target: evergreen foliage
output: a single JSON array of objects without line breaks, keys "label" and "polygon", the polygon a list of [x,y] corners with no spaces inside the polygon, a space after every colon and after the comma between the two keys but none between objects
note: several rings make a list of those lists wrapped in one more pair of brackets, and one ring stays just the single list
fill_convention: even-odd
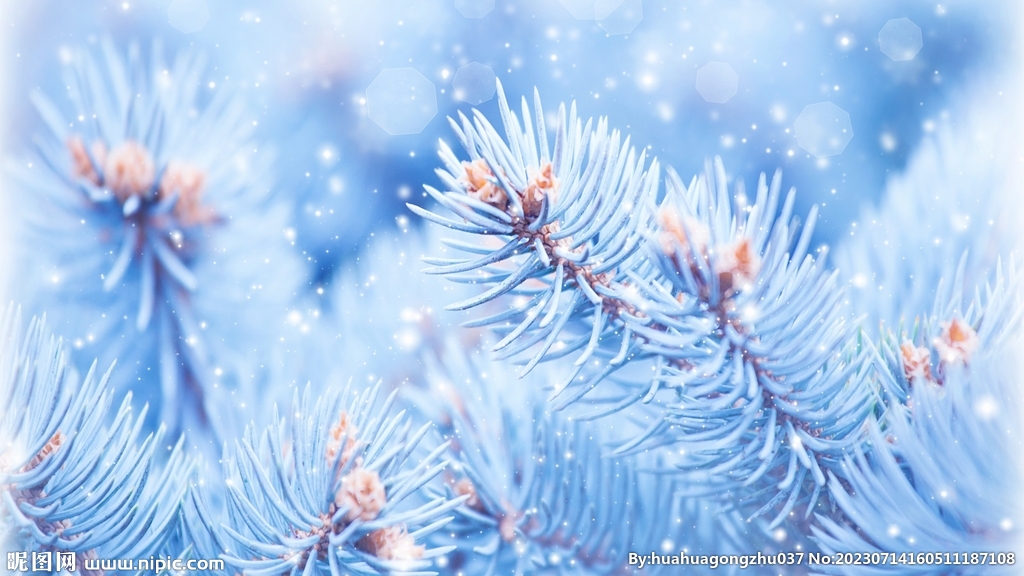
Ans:
[{"label": "evergreen foliage", "polygon": [[[81,565],[96,558],[222,559],[228,570],[246,574],[634,574],[629,554],[737,555],[792,552],[1012,552],[1024,522],[1020,497],[1022,299],[1012,242],[993,234],[1004,260],[956,249],[960,267],[950,271],[949,252],[907,268],[860,232],[839,251],[854,273],[833,267],[827,247],[813,245],[817,208],[796,216],[796,192],[783,192],[781,173],[760,176],[750,195],[716,157],[688,184],[603,119],[583,120],[573,102],[548,119],[537,91],[514,112],[497,82],[499,129],[477,109],[449,122],[463,153],[440,142],[440,189],[426,184],[423,204],[409,203],[410,211],[449,232],[411,231],[374,241],[353,266],[301,295],[293,283],[295,230],[286,229],[271,192],[267,147],[253,142],[245,105],[233,91],[198,94],[201,59],[185,54],[167,68],[156,45],[147,65],[134,47],[125,59],[106,41],[100,59],[82,52],[67,67],[67,104],[32,97],[47,127],[29,161],[11,165],[19,186],[35,195],[25,203],[25,261],[36,260],[19,295],[29,310],[51,313],[74,352],[37,315],[25,328],[14,304],[0,318],[0,523],[6,551],[75,551]],[[1014,565],[802,565],[793,574],[1014,573]],[[955,150],[953,140],[923,153],[897,191],[921,182],[921,165],[941,164],[934,150]],[[873,304],[855,278],[864,272],[894,291]],[[421,255],[426,273],[456,282],[450,290],[425,289],[413,264]],[[913,245],[934,222],[903,232],[891,221],[873,223]],[[136,390],[161,412],[134,411],[131,391],[115,406],[119,390]],[[912,212],[898,197],[882,205],[893,214]],[[77,363],[90,353],[98,358],[81,378]],[[103,373],[96,367],[116,356],[126,360]],[[654,573],[678,573],[672,565],[646,568]],[[999,210],[979,200],[976,215]],[[939,287],[908,282],[915,273]],[[989,268],[991,281],[972,288]]]}]

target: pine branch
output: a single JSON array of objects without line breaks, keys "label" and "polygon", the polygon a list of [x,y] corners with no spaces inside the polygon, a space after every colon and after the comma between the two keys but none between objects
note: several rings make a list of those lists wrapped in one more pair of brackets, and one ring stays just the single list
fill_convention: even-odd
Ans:
[{"label": "pine branch", "polygon": [[[147,363],[158,378],[148,395],[171,431],[208,427],[224,435],[211,415],[220,399],[217,389],[229,381],[215,373],[217,367],[229,368],[236,353],[222,343],[244,333],[250,339],[259,333],[240,326],[238,313],[223,319],[225,299],[235,306],[249,299],[290,297],[292,290],[279,291],[277,283],[253,279],[254,272],[273,261],[277,278],[287,277],[289,259],[275,242],[265,242],[264,227],[275,227],[274,212],[268,209],[267,154],[252,142],[244,104],[232,90],[221,88],[208,97],[197,93],[204,65],[201,58],[184,53],[169,66],[164,63],[159,44],[153,46],[149,63],[134,45],[124,58],[108,39],[98,55],[80,51],[64,69],[67,101],[58,105],[39,92],[31,97],[49,131],[36,139],[36,155],[10,167],[26,194],[24,259],[33,263],[26,273],[47,275],[25,278],[34,307],[46,311],[78,348],[95,345],[104,357]],[[253,212],[261,213],[259,227],[244,224]],[[259,255],[253,254],[254,232],[260,236]],[[237,242],[224,237],[241,235]]]},{"label": "pine branch", "polygon": [[[830,478],[829,489],[843,514],[840,518],[820,516],[812,532],[826,551],[876,550],[895,553],[944,551],[1003,552],[1014,550],[1022,519],[1013,503],[1018,497],[1021,475],[1016,463],[1021,435],[1018,382],[1021,366],[1018,357],[1021,323],[1024,313],[1019,281],[1013,266],[998,266],[995,282],[963,305],[962,277],[966,259],[962,259],[957,280],[948,291],[940,287],[933,315],[911,328],[889,333],[882,346],[878,374],[890,399],[890,408],[880,425],[871,425],[870,444],[843,459],[843,476]],[[975,566],[979,573],[1013,573],[1012,566]],[[897,567],[890,572],[932,572],[937,566]]]},{"label": "pine branch", "polygon": [[1019,188],[1015,179],[1014,150],[999,137],[1016,111],[1012,103],[1003,104],[1000,98],[974,95],[954,124],[942,119],[934,133],[926,134],[908,159],[905,170],[887,181],[885,193],[878,206],[868,206],[851,226],[849,236],[838,245],[833,258],[845,281],[850,286],[849,294],[854,306],[871,320],[867,327],[881,337],[930,308],[937,298],[936,288],[944,277],[947,281],[955,274],[962,254],[969,253],[962,275],[970,285],[981,284],[993,271],[997,260],[1007,249],[1020,245],[1021,236],[1016,213],[1005,208],[1018,202]]},{"label": "pine branch", "polygon": [[612,413],[640,400],[651,402],[663,388],[676,392],[662,420],[620,448],[622,453],[678,443],[691,455],[679,466],[699,473],[722,491],[760,485],[779,486],[755,517],[777,508],[773,526],[782,522],[806,491],[811,492],[808,515],[825,485],[825,472],[863,440],[864,425],[880,411],[880,398],[870,378],[870,356],[851,320],[835,275],[825,267],[825,252],[809,253],[816,210],[801,231],[792,214],[794,191],[782,199],[778,173],[769,187],[763,175],[750,206],[740,187],[733,203],[720,160],[687,187],[669,170],[667,196],[657,207],[657,161],[645,173],[643,160],[619,145],[618,133],[608,136],[606,119],[582,129],[573,107],[567,127],[562,106],[551,156],[542,121],[535,140],[524,98],[525,133],[505,103],[499,84],[499,105],[506,132],[505,143],[480,113],[452,126],[471,158],[461,163],[442,142],[440,155],[447,168],[437,173],[450,190],[443,194],[427,186],[427,193],[457,216],[455,221],[410,205],[410,209],[426,218],[463,231],[500,238],[500,248],[483,241],[466,251],[483,253],[476,259],[457,261],[427,260],[435,266],[426,271],[492,285],[487,292],[449,308],[469,308],[512,292],[521,303],[471,325],[504,324],[498,348],[506,358],[534,347],[523,374],[542,361],[580,350],[569,376],[551,394],[559,409],[581,399],[626,364],[649,361],[656,369],[648,389],[628,391],[597,415]]},{"label": "pine branch", "polygon": [[509,310],[472,322],[473,326],[502,325],[505,336],[494,348],[508,357],[533,348],[520,376],[525,376],[542,360],[582,349],[576,365],[583,365],[603,340],[612,340],[623,328],[622,316],[632,314],[615,292],[634,265],[650,217],[636,208],[653,201],[658,181],[657,160],[647,167],[645,150],[637,154],[616,130],[609,133],[606,119],[582,124],[573,105],[566,120],[565,106],[560,106],[553,146],[550,150],[539,95],[535,94],[536,138],[529,108],[523,98],[524,130],[508,106],[499,82],[499,105],[505,126],[506,142],[480,113],[475,111],[473,122],[460,114],[461,126],[452,119],[452,127],[471,159],[461,163],[442,141],[440,155],[447,169],[436,171],[450,191],[442,193],[427,185],[428,194],[455,214],[459,222],[409,204],[414,213],[457,230],[502,238],[500,246],[456,244],[452,247],[481,255],[465,260],[428,259],[428,273],[449,275],[453,280],[492,285],[484,294],[447,306],[454,311],[475,307],[506,294],[521,295]]},{"label": "pine branch", "polygon": [[[533,393],[515,394],[513,376],[503,374],[501,365],[472,361],[459,346],[451,346],[442,363],[434,362],[426,377],[426,389],[405,391],[410,405],[441,424],[440,431],[449,442],[453,465],[444,473],[442,490],[451,498],[462,496],[468,499],[455,510],[455,520],[432,538],[438,544],[456,547],[446,563],[449,573],[496,574],[529,574],[539,572],[558,574],[611,574],[626,569],[629,544],[637,542],[635,535],[645,529],[637,515],[642,497],[655,498],[660,494],[639,494],[632,458],[607,458],[602,455],[601,438],[594,426],[571,421],[562,414],[547,412]],[[540,379],[544,371],[534,373]]]},{"label": "pine branch", "polygon": [[[348,389],[313,399],[308,388],[300,401],[296,395],[291,414],[259,435],[252,426],[227,460],[228,496],[228,519],[219,538],[228,544],[223,556],[229,565],[250,574],[367,574],[390,573],[430,574],[431,560],[448,552],[450,548],[429,548],[417,543],[452,520],[447,515],[465,499],[434,498],[423,504],[414,504],[412,497],[445,468],[447,462],[438,461],[447,446],[435,447],[415,465],[409,459],[430,428],[429,424],[414,431],[404,411],[389,417],[395,394],[390,395],[378,409],[379,385],[358,394]],[[196,513],[203,514],[201,507],[195,506]],[[205,527],[215,523],[204,520]]]},{"label": "pine branch", "polygon": [[172,531],[192,466],[184,455],[181,440],[171,449],[163,468],[156,465],[155,451],[163,446],[163,430],[139,440],[145,409],[136,417],[132,413],[129,393],[106,426],[113,396],[106,385],[111,371],[99,377],[95,363],[80,384],[67,359],[62,343],[50,335],[43,320],[33,319],[23,331],[19,312],[11,306],[0,322],[0,437],[5,439],[0,449],[0,517],[6,529],[12,531],[21,550],[78,552],[80,563],[90,558],[148,557],[159,552]]},{"label": "pine branch", "polygon": [[798,236],[796,219],[790,220],[795,192],[790,191],[778,213],[780,180],[777,173],[769,187],[762,175],[754,203],[748,206],[741,187],[734,207],[727,191],[724,168],[718,161],[686,187],[670,172],[666,199],[658,209],[659,227],[648,247],[663,279],[642,288],[649,304],[643,306],[651,321],[633,330],[646,339],[645,347],[660,356],[648,398],[661,386],[675,389],[679,402],[670,404],[664,420],[623,448],[643,448],[646,439],[656,443],[676,442],[690,454],[677,466],[707,478],[722,490],[777,485],[778,489],[754,517],[779,507],[771,526],[782,523],[807,488],[811,493],[806,514],[810,513],[825,483],[825,471],[863,440],[864,424],[878,414],[880,399],[871,379],[869,348],[861,343],[833,274],[824,265],[824,252],[816,257],[808,254],[815,212]]}]

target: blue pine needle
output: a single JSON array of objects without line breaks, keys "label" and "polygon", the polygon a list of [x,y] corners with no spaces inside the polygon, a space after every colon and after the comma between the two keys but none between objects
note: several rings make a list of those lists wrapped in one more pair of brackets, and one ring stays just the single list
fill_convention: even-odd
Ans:
[{"label": "blue pine needle", "polygon": [[[284,229],[280,211],[273,207],[268,171],[270,152],[254,141],[246,104],[228,87],[209,94],[199,91],[205,59],[185,52],[168,64],[157,41],[147,56],[133,44],[123,56],[110,40],[104,40],[98,52],[77,51],[63,70],[67,91],[59,101],[37,92],[31,98],[48,131],[35,139],[34,154],[9,168],[22,189],[23,236],[18,257],[27,262],[24,296],[36,310],[44,310],[76,349],[94,350],[105,362],[117,358],[132,368],[115,381],[119,389],[132,389],[158,408],[146,424],[165,423],[173,431],[210,429],[222,439],[236,433],[211,416],[225,399],[221,391],[232,386],[247,359],[230,342],[242,338],[269,340],[266,319],[225,312],[228,303],[251,302],[261,311],[283,307],[294,291],[297,266],[285,249],[283,236],[267,238],[265,229]],[[146,374],[144,386],[135,387],[135,369]]]},{"label": "blue pine needle", "polygon": [[[186,53],[167,66],[156,43],[147,62],[135,46],[124,56],[107,40],[96,54],[78,53],[65,69],[66,98],[59,104],[38,92],[31,97],[48,131],[36,139],[34,154],[9,168],[26,193],[22,260],[32,261],[21,284],[32,311],[47,310],[73,348],[100,356],[81,378],[73,356],[38,317],[24,326],[13,304],[0,319],[0,518],[5,550],[76,552],[80,562],[100,558],[219,559],[243,574],[633,574],[630,553],[743,555],[760,552],[1007,553],[1021,537],[1019,363],[1024,306],[1014,259],[1004,266],[989,253],[964,253],[954,271],[952,252],[1004,243],[1005,231],[961,238],[906,266],[863,233],[840,249],[841,273],[813,241],[818,209],[797,217],[794,191],[762,173],[750,198],[741,179],[731,190],[723,162],[715,157],[688,183],[610,126],[607,118],[583,120],[574,103],[546,116],[537,91],[513,110],[497,82],[498,128],[477,110],[448,119],[462,153],[440,141],[440,188],[423,187],[431,205],[407,207],[458,237],[403,235],[379,239],[329,285],[296,299],[295,233],[273,201],[266,147],[255,143],[244,103],[230,90],[200,92],[203,59]],[[940,139],[920,152],[871,224],[905,249],[931,241],[933,223],[904,229],[901,219],[923,212],[932,196],[897,193],[925,184],[959,198],[951,141]],[[934,573],[940,565],[792,568],[842,574]],[[449,290],[426,291],[409,270],[426,243],[425,272],[457,283]],[[299,380],[329,381],[338,371],[379,383],[319,391]],[[434,317],[439,293],[468,318],[461,329]],[[189,453],[188,442],[224,447],[219,471]],[[963,220],[997,220],[991,199],[978,197]],[[133,411],[131,393],[114,406],[116,389],[133,388],[160,409]],[[1014,573],[1013,567],[965,562],[962,573]],[[287,413],[259,412],[289,394]],[[100,373],[96,367],[116,357],[125,367]],[[194,434],[168,446],[166,430]],[[987,266],[993,281],[970,290]],[[875,302],[875,283],[890,290]]]},{"label": "blue pine needle", "polygon": [[637,514],[640,499],[658,494],[639,495],[633,458],[604,458],[601,438],[595,426],[569,420],[564,414],[548,412],[533,392],[514,393],[514,377],[502,373],[501,365],[473,360],[455,346],[449,346],[443,360],[432,360],[421,388],[411,386],[406,389],[406,402],[431,420],[441,423],[438,430],[448,442],[451,464],[433,489],[452,498],[461,497],[466,499],[455,511],[455,520],[432,538],[439,544],[456,547],[445,563],[446,573],[501,574],[613,574],[625,569],[628,549],[635,533],[643,529]]},{"label": "blue pine needle", "polygon": [[[525,302],[476,323],[497,325],[502,339],[495,347],[504,358],[531,350],[522,376],[542,361],[577,352],[568,377],[551,393],[557,409],[579,401],[629,363],[650,362],[655,372],[646,389],[635,389],[603,414],[611,414],[637,401],[652,402],[662,390],[675,393],[664,405],[664,417],[621,447],[622,454],[674,442],[691,454],[679,467],[697,471],[722,492],[757,485],[777,485],[779,491],[753,517],[773,512],[773,527],[783,522],[802,496],[811,493],[808,514],[823,492],[827,471],[864,440],[864,425],[880,412],[880,397],[870,376],[870,355],[861,341],[835,274],[825,266],[825,250],[811,251],[816,208],[802,228],[793,216],[794,190],[782,197],[779,173],[768,183],[762,174],[752,204],[741,187],[730,196],[723,164],[718,159],[687,187],[670,168],[665,198],[658,204],[658,162],[645,169],[645,153],[635,154],[603,120],[583,126],[572,105],[567,124],[561,106],[551,153],[542,121],[533,132],[527,100],[523,100],[523,125],[508,108],[499,82],[498,89],[505,139],[478,113],[451,124],[470,159],[460,162],[442,141],[440,155],[446,169],[437,172],[449,190],[443,194],[427,186],[427,193],[466,224],[451,227],[483,236],[499,236],[499,242],[480,241],[484,255],[461,261],[432,261],[426,272],[451,275],[491,286],[483,294],[450,306],[453,310],[474,307],[510,293]],[[410,204],[415,213],[446,226],[454,221]],[[540,99],[535,95],[534,113],[542,118]]]},{"label": "blue pine needle", "polygon": [[[112,391],[106,386],[112,369],[101,375],[95,362],[83,379],[70,367],[63,343],[51,335],[43,319],[34,318],[23,328],[20,310],[11,306],[0,320],[0,434],[4,440],[0,448],[0,524],[4,528],[6,546],[21,551],[61,551],[77,553],[79,564],[89,559],[126,557],[147,558],[161,551],[175,527],[179,502],[185,492],[192,466],[180,441],[165,450],[163,430],[143,436],[142,427],[146,409],[134,415],[129,394],[114,411]],[[158,458],[157,451],[168,453]]]},{"label": "blue pine needle", "polygon": [[[1021,448],[1020,409],[1013,401],[1021,366],[1014,351],[1020,348],[1021,321],[1024,316],[1019,281],[1013,266],[998,266],[994,282],[965,302],[962,284],[939,290],[932,315],[913,326],[889,333],[881,347],[878,374],[891,401],[884,419],[870,426],[870,443],[843,458],[841,475],[831,476],[828,488],[843,515],[840,519],[821,514],[812,532],[824,550],[831,552],[876,551],[894,554],[926,552],[975,553],[1011,553],[1020,536],[1019,489],[1022,476],[1016,461]],[[993,556],[995,562],[962,560],[966,573],[1014,573],[1017,569]],[[935,566],[896,566],[886,573],[933,573]],[[849,568],[842,573],[860,574],[881,573],[877,570]]]},{"label": "blue pine needle", "polygon": [[379,384],[360,392],[350,387],[316,398],[308,388],[293,403],[290,413],[261,433],[250,427],[226,459],[227,497],[227,520],[218,539],[227,542],[223,556],[229,565],[248,574],[373,574],[388,573],[431,574],[432,559],[448,552],[450,547],[426,547],[419,543],[452,520],[448,514],[465,499],[437,497],[420,502],[412,498],[445,468],[444,444],[429,449],[418,461],[412,456],[430,429],[430,424],[415,429],[403,410],[393,415],[394,392],[381,402]]}]

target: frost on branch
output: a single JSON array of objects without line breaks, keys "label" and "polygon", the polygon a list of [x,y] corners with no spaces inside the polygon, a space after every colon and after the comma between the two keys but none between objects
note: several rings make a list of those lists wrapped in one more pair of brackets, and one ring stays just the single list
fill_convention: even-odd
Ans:
[{"label": "frost on branch", "polygon": [[441,473],[447,463],[439,460],[447,446],[428,449],[418,463],[411,459],[431,425],[414,430],[404,411],[390,416],[395,394],[378,404],[379,384],[358,394],[349,389],[314,399],[307,388],[301,400],[296,396],[290,415],[260,434],[250,427],[244,439],[237,443],[227,464],[228,492],[228,523],[224,528],[225,558],[230,566],[249,572],[325,574],[416,572],[430,567],[433,558],[446,553],[449,548],[427,548],[419,543],[452,519],[444,516],[465,499],[439,497],[416,500],[424,485]]},{"label": "frost on branch", "polygon": [[[451,524],[434,535],[430,541],[455,547],[446,562],[451,573],[482,574],[526,574],[539,572],[557,574],[614,574],[626,568],[627,545],[647,526],[638,525],[638,477],[631,457],[613,459],[602,456],[600,437],[596,426],[570,421],[564,414],[547,412],[533,389],[516,393],[514,375],[503,373],[499,362],[473,361],[452,346],[453,350],[427,373],[427,388],[406,390],[411,405],[441,424],[440,431],[449,442],[452,465],[433,489],[464,500]],[[541,378],[551,371],[539,368],[531,378]],[[652,500],[669,493],[643,495]]]},{"label": "frost on branch", "polygon": [[[12,305],[0,318],[0,501],[0,526],[12,549],[26,551],[69,551],[77,553],[81,563],[90,558],[145,557],[159,553],[174,529],[179,504],[185,493],[191,466],[183,454],[182,442],[164,448],[162,431],[140,440],[140,421],[146,414],[132,415],[130,394],[109,419],[113,394],[106,386],[110,371],[99,377],[95,363],[82,381],[68,364],[63,344],[51,335],[42,320],[34,318],[25,329],[19,313]],[[168,455],[164,465],[158,468],[154,454],[158,447]]]},{"label": "frost on branch", "polygon": [[[160,376],[156,386],[132,389],[159,410],[146,423],[155,430],[158,418],[173,431],[210,428],[222,436],[237,433],[221,418],[210,418],[211,409],[223,401],[221,391],[234,388],[237,371],[229,368],[244,361],[243,355],[225,342],[264,335],[267,318],[251,319],[239,310],[239,302],[260,303],[259,311],[284,308],[282,298],[292,296],[291,256],[284,253],[283,238],[267,239],[266,230],[283,229],[267,202],[270,187],[265,167],[269,158],[251,138],[252,126],[242,101],[230,88],[218,89],[209,99],[195,91],[205,66],[201,57],[184,53],[167,65],[157,42],[146,59],[134,45],[123,56],[108,39],[95,54],[87,50],[76,51],[65,68],[66,99],[54,100],[38,92],[31,97],[47,129],[37,137],[33,157],[9,166],[25,194],[19,195],[24,232],[17,256],[27,263],[22,281],[35,308],[45,312],[76,349],[91,347],[102,361],[144,366]],[[129,389],[133,376],[124,373],[111,383]],[[273,280],[260,268],[273,264]]]},{"label": "frost on branch", "polygon": [[[806,491],[811,494],[804,516],[809,515],[825,485],[825,472],[863,439],[864,424],[878,414],[878,395],[869,376],[870,358],[860,340],[834,273],[825,266],[825,251],[810,251],[816,208],[802,228],[793,216],[794,191],[783,197],[778,173],[769,185],[762,175],[751,205],[741,187],[732,198],[719,160],[687,186],[669,169],[666,198],[657,207],[658,162],[646,170],[644,153],[637,157],[602,120],[582,126],[573,107],[566,125],[562,106],[550,155],[544,123],[538,122],[535,138],[527,103],[523,101],[524,130],[499,91],[499,104],[505,129],[504,141],[479,112],[452,126],[471,159],[460,162],[442,142],[440,155],[447,169],[437,171],[449,192],[426,187],[428,193],[457,217],[453,220],[411,205],[413,212],[451,228],[501,239],[457,246],[478,257],[462,260],[429,259],[428,273],[445,274],[457,281],[491,285],[482,295],[449,306],[453,309],[471,308],[511,292],[521,303],[467,325],[495,325],[503,337],[495,347],[503,358],[531,350],[523,375],[540,363],[579,351],[568,377],[554,388],[555,409],[577,402],[627,364],[649,362],[655,369],[646,386],[624,386],[596,400],[605,403],[589,416],[613,414],[641,400],[667,402],[665,417],[621,447],[622,453],[676,443],[690,455],[679,465],[723,492],[750,486],[768,502],[749,501],[754,517],[777,509],[774,524],[781,523]],[[535,113],[542,118],[539,98],[535,98]]]},{"label": "frost on branch", "polygon": [[[1005,208],[1019,204],[1020,190],[1016,148],[1005,145],[1008,126],[1016,126],[1018,106],[982,89],[955,121],[941,121],[934,132],[924,135],[909,158],[905,170],[887,181],[885,193],[878,206],[868,205],[851,226],[849,237],[837,246],[832,257],[845,282],[850,285],[849,296],[855,308],[869,316],[864,328],[880,336],[928,311],[936,300],[936,289],[942,279],[954,278],[961,255],[969,254],[962,276],[969,286],[982,284],[994,268],[996,259],[1021,245],[1021,229],[1017,212]],[[886,328],[877,330],[881,322]]]},{"label": "frost on branch", "polygon": [[[843,458],[841,469],[829,480],[829,489],[843,516],[839,518],[820,515],[812,532],[823,549],[830,552],[876,550],[896,553],[963,550],[998,553],[1012,551],[1020,539],[1024,518],[1020,514],[1022,472],[1018,464],[1022,438],[1020,375],[1021,321],[1024,316],[1019,283],[1013,266],[998,266],[995,281],[962,306],[963,261],[950,295],[940,286],[933,315],[904,333],[889,333],[880,350],[879,376],[890,402],[885,418],[870,427],[870,443]],[[918,379],[924,369],[908,364],[901,341],[932,343],[937,366],[930,386]],[[969,362],[946,363],[937,349],[952,343],[972,342]],[[985,565],[975,573],[1009,574],[1017,572],[1014,566]],[[920,566],[916,573],[932,573],[936,567]],[[902,567],[898,573],[907,573],[914,568]]]},{"label": "frost on branch", "polygon": [[626,325],[641,341],[641,349],[656,360],[656,372],[646,396],[651,399],[661,388],[675,391],[675,400],[668,401],[665,419],[622,447],[623,452],[670,444],[684,450],[687,456],[675,465],[703,485],[689,490],[696,494],[717,491],[749,494],[741,499],[755,517],[775,511],[771,527],[779,525],[799,502],[806,502],[805,517],[811,513],[825,484],[825,473],[848,451],[863,441],[863,425],[877,415],[878,397],[870,377],[870,360],[845,307],[833,273],[824,264],[824,251],[815,256],[808,252],[816,211],[802,229],[792,214],[794,191],[783,197],[778,173],[769,185],[763,174],[750,205],[740,182],[735,196],[729,195],[723,165],[717,160],[687,186],[670,170],[666,198],[658,209],[659,225],[647,246],[651,264],[659,271],[639,286],[642,298],[638,306],[647,317]]},{"label": "frost on branch", "polygon": [[[565,105],[559,107],[553,145],[549,140],[539,97],[535,92],[533,114],[524,98],[522,102],[523,124],[509,108],[499,82],[499,104],[505,129],[504,140],[480,112],[450,123],[470,159],[462,161],[442,141],[440,155],[445,167],[436,172],[448,190],[444,193],[426,185],[427,194],[455,215],[454,220],[410,204],[410,209],[429,220],[457,230],[485,236],[498,236],[498,242],[448,242],[449,246],[472,255],[467,259],[428,258],[427,273],[447,275],[452,281],[488,285],[486,292],[448,306],[452,311],[476,307],[507,294],[520,297],[507,310],[468,322],[466,326],[494,326],[503,336],[494,348],[502,358],[524,355],[526,364],[520,375],[528,374],[538,363],[580,351],[567,382],[579,374],[581,367],[596,353],[612,360],[601,378],[624,364],[631,339],[622,318],[637,312],[616,296],[634,266],[650,217],[640,208],[654,199],[660,174],[656,160],[647,166],[645,150],[638,154],[617,131],[609,131],[606,119],[583,122],[577,117],[575,103],[566,115]],[[602,343],[622,341],[623,352],[599,350]]]}]

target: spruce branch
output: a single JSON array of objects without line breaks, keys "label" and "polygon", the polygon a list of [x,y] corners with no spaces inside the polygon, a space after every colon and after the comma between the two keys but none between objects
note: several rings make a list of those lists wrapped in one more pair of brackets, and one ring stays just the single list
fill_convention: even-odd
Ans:
[{"label": "spruce branch", "polygon": [[656,159],[648,167],[645,149],[638,154],[617,131],[609,131],[606,119],[581,123],[573,103],[566,118],[565,105],[560,106],[552,148],[549,144],[540,97],[535,91],[533,117],[525,98],[522,103],[523,125],[509,108],[499,81],[499,106],[505,127],[505,140],[477,110],[472,121],[460,114],[461,123],[450,121],[470,160],[460,162],[443,141],[440,153],[446,169],[436,171],[449,190],[443,193],[427,185],[426,193],[457,216],[456,221],[411,204],[409,209],[425,218],[456,230],[501,238],[500,245],[452,243],[448,246],[477,256],[460,260],[429,258],[427,273],[447,275],[455,281],[491,285],[485,293],[447,306],[452,310],[470,309],[510,293],[520,296],[507,311],[469,322],[467,326],[499,326],[505,336],[494,347],[505,358],[531,350],[520,377],[527,375],[539,362],[583,349],[575,364],[581,367],[606,342],[618,336],[623,326],[621,315],[632,313],[615,292],[637,257],[650,216],[635,208],[652,201],[657,190],[659,169]]},{"label": "spruce branch", "polygon": [[428,548],[419,543],[452,520],[445,516],[466,499],[437,497],[417,504],[412,497],[443,470],[448,462],[439,461],[447,446],[433,447],[418,463],[409,460],[431,425],[414,430],[404,411],[389,416],[396,395],[392,394],[378,406],[379,384],[358,394],[349,388],[314,399],[307,387],[300,400],[297,393],[290,414],[260,434],[251,426],[227,459],[228,519],[221,538],[232,543],[223,556],[228,564],[248,574],[372,574],[389,573],[430,574],[431,560],[448,552],[450,548]]},{"label": "spruce branch", "polygon": [[19,311],[11,305],[0,320],[0,438],[5,439],[0,447],[0,524],[21,550],[75,552],[82,558],[148,557],[159,552],[172,533],[192,466],[184,454],[181,440],[171,447],[164,466],[158,466],[155,453],[163,444],[163,429],[139,440],[146,408],[137,416],[131,413],[131,395],[126,396],[107,425],[114,394],[106,386],[110,371],[100,377],[95,364],[81,381],[69,365],[62,342],[51,336],[43,320],[34,318],[24,330]]},{"label": "spruce branch", "polygon": [[[490,574],[529,574],[539,572],[556,574],[615,574],[627,569],[628,545],[647,528],[638,521],[639,500],[661,497],[667,493],[639,494],[633,457],[607,458],[602,454],[601,435],[594,425],[569,419],[564,413],[547,411],[533,389],[514,393],[515,376],[503,373],[500,364],[471,359],[459,347],[450,346],[443,358],[430,362],[424,389],[406,389],[407,402],[439,424],[439,432],[447,439],[452,466],[443,474],[443,484],[434,488],[453,498],[459,496],[468,498],[455,510],[455,520],[432,538],[439,544],[456,547],[448,560],[448,569],[457,573]],[[533,374],[540,379],[551,371],[542,369]]]},{"label": "spruce branch", "polygon": [[[426,186],[432,198],[455,214],[456,221],[411,205],[411,209],[425,218],[465,232],[500,237],[500,244],[455,245],[480,257],[458,261],[429,259],[428,273],[447,274],[460,281],[492,285],[484,294],[449,306],[454,309],[470,308],[512,292],[513,307],[469,324],[498,326],[503,337],[496,347],[505,358],[532,348],[523,375],[539,363],[582,350],[552,395],[558,410],[578,401],[629,363],[651,362],[655,371],[646,389],[623,388],[612,402],[590,416],[610,415],[639,401],[652,402],[662,389],[675,392],[661,419],[621,447],[620,453],[679,443],[689,455],[679,467],[700,474],[719,492],[754,486],[778,486],[753,517],[778,509],[773,525],[781,523],[806,492],[811,492],[808,516],[826,483],[826,471],[863,440],[865,424],[881,411],[880,397],[870,376],[871,357],[850,317],[834,272],[825,267],[825,249],[814,255],[810,248],[816,208],[802,229],[793,214],[794,190],[782,198],[779,173],[769,186],[762,174],[753,204],[749,204],[741,187],[733,199],[719,159],[687,186],[669,169],[665,199],[657,205],[658,161],[645,171],[644,152],[637,157],[602,120],[582,126],[572,106],[568,126],[561,107],[551,156],[542,121],[534,138],[527,103],[523,100],[524,131],[506,103],[499,84],[499,107],[507,136],[504,141],[479,112],[452,125],[470,157],[461,163],[442,141],[440,155],[447,169],[436,172],[449,189],[445,194]],[[536,93],[534,110],[542,117]]]},{"label": "spruce branch", "polygon": [[[232,336],[241,315],[223,318],[224,304],[283,295],[274,282],[253,281],[254,270],[273,261],[276,277],[285,277],[289,261],[261,231],[276,218],[268,204],[270,187],[265,169],[270,157],[253,141],[244,103],[232,89],[217,89],[209,98],[197,93],[204,66],[203,58],[186,52],[166,65],[159,42],[152,46],[149,60],[133,45],[123,56],[108,38],[97,53],[79,50],[63,69],[67,95],[58,102],[37,91],[31,98],[48,130],[35,139],[35,155],[8,167],[25,191],[23,259],[32,262],[29,275],[46,271],[49,282],[38,276],[27,279],[34,307],[46,311],[78,347],[95,345],[104,357],[151,362],[160,384],[144,391],[172,431],[208,427],[223,436],[219,420],[210,416],[228,379],[215,374],[216,368],[234,365],[237,352],[221,344]],[[256,244],[246,231],[249,217],[259,213],[260,257],[249,253]]]},{"label": "spruce branch", "polygon": [[850,321],[835,274],[826,268],[824,250],[816,256],[809,253],[815,210],[802,230],[791,216],[795,193],[792,189],[782,202],[780,177],[777,172],[770,185],[762,174],[753,203],[748,205],[741,185],[733,200],[728,192],[724,168],[718,159],[685,188],[673,171],[669,172],[667,196],[658,208],[659,224],[646,248],[660,274],[640,290],[647,300],[641,305],[651,322],[630,328],[645,341],[642,347],[659,358],[647,399],[663,386],[675,390],[677,400],[668,404],[665,418],[622,448],[628,450],[669,443],[677,444],[689,454],[677,466],[707,479],[720,490],[776,485],[768,502],[754,513],[755,517],[778,507],[772,526],[780,525],[808,488],[812,492],[805,515],[809,515],[825,484],[825,471],[836,466],[842,456],[863,441],[864,425],[880,413],[880,397],[871,378],[871,350],[861,342],[855,323]]},{"label": "spruce branch", "polygon": [[[817,514],[818,525],[812,528],[814,536],[825,551],[876,550],[895,553],[963,550],[997,553],[1011,551],[1020,536],[1019,493],[1021,474],[1016,462],[1021,438],[1018,380],[1022,367],[1018,359],[1024,304],[1014,266],[998,265],[994,281],[965,302],[962,282],[966,259],[962,258],[956,280],[948,287],[939,289],[932,315],[913,325],[887,334],[880,351],[877,378],[883,379],[890,406],[884,419],[870,426],[870,442],[842,459],[842,473],[830,478],[829,489],[842,514],[838,517]],[[997,564],[964,568],[970,573],[1013,573],[1013,566]],[[936,567],[901,567],[898,573],[927,573]]]}]

